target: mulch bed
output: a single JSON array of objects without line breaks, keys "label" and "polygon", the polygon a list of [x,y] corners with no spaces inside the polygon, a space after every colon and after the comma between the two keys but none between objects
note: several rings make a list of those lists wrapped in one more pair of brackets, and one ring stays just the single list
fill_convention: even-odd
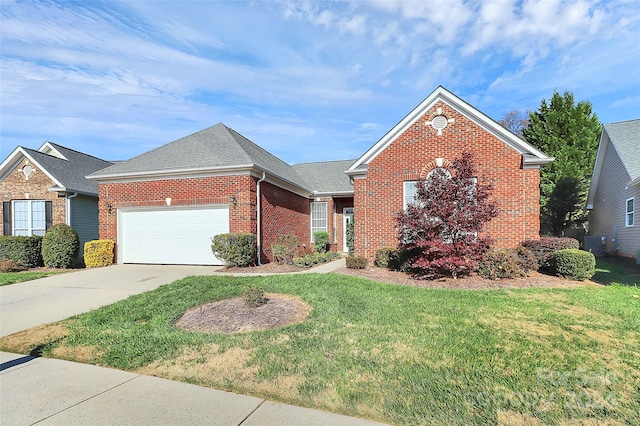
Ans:
[{"label": "mulch bed", "polygon": [[450,278],[426,279],[416,278],[402,272],[389,270],[384,268],[370,267],[360,270],[343,267],[337,270],[336,273],[366,278],[380,282],[428,288],[447,289],[487,289],[544,287],[551,288],[572,288],[578,286],[596,286],[600,285],[588,280],[583,282],[568,280],[531,271],[529,277],[510,279],[490,280],[474,274],[468,277],[456,279]]},{"label": "mulch bed", "polygon": [[304,322],[312,308],[296,296],[277,294],[266,294],[267,303],[261,306],[253,308],[246,305],[242,298],[238,298],[223,300],[196,307],[188,311],[177,320],[175,325],[180,328],[191,331],[232,333],[249,331],[264,330],[290,324]]},{"label": "mulch bed", "polygon": [[[446,278],[432,279],[417,278],[405,273],[371,266],[364,269],[351,269],[344,267],[337,269],[335,273],[365,278],[380,282],[428,288],[453,289],[487,289],[544,287],[549,288],[572,288],[578,286],[595,286],[600,285],[588,280],[583,282],[573,281],[531,271],[529,277],[514,279],[491,280],[475,275],[458,279]],[[258,274],[273,273],[284,273],[305,271],[305,269],[296,268],[292,266],[271,263],[260,266],[237,268],[224,268],[218,272],[223,273],[229,272],[236,273]]]}]

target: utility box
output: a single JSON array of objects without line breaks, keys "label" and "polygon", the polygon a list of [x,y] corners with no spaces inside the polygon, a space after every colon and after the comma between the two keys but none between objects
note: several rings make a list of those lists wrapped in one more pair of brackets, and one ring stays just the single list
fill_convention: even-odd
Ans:
[{"label": "utility box", "polygon": [[597,256],[599,255],[603,255],[606,247],[606,236],[585,236],[584,246],[584,250],[590,252]]}]

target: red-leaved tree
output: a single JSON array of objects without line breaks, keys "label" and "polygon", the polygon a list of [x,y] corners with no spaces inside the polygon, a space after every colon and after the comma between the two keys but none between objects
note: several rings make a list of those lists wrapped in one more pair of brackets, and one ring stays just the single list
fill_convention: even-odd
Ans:
[{"label": "red-leaved tree", "polygon": [[417,182],[415,203],[408,205],[406,210],[397,214],[399,249],[409,253],[408,263],[417,274],[438,276],[450,275],[456,278],[470,273],[482,259],[492,242],[490,237],[479,238],[479,234],[485,224],[498,215],[497,202],[488,200],[493,186],[479,182],[472,154],[465,151],[461,157],[453,162],[450,171],[443,168],[434,169],[426,179],[422,179]]}]

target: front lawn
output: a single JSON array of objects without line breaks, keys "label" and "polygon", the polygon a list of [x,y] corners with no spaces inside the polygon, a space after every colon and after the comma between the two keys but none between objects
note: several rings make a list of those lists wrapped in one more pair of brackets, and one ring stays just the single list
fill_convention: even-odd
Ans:
[{"label": "front lawn", "polygon": [[[616,285],[605,287],[586,286],[573,289],[438,290],[387,284],[336,274],[298,275],[254,277],[190,277],[59,323],[0,338],[0,349],[78,360],[265,398],[395,424],[596,424],[601,423],[640,424],[640,288]],[[306,322],[272,330],[237,334],[185,332],[172,324],[185,310],[206,302],[238,296],[247,285],[258,285],[267,292],[297,295],[313,308]]]},{"label": "front lawn", "polygon": [[40,271],[36,270],[16,272],[12,272],[0,273],[0,286],[18,283],[46,277],[46,276],[58,274],[68,272],[68,270],[63,269],[59,270],[48,270]]}]

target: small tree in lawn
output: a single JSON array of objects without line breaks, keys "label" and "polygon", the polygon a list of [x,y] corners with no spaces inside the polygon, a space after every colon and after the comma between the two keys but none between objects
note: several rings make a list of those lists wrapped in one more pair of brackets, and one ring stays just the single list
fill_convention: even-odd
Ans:
[{"label": "small tree in lawn", "polygon": [[438,276],[450,275],[456,278],[462,275],[469,274],[482,259],[492,241],[490,237],[480,238],[478,234],[488,222],[498,215],[497,203],[489,200],[491,185],[478,182],[472,153],[464,152],[460,158],[455,160],[452,165],[452,174],[442,168],[435,169],[427,178],[418,181],[416,191],[415,203],[407,206],[406,210],[397,214],[399,248],[410,253],[409,264],[417,274]]}]

